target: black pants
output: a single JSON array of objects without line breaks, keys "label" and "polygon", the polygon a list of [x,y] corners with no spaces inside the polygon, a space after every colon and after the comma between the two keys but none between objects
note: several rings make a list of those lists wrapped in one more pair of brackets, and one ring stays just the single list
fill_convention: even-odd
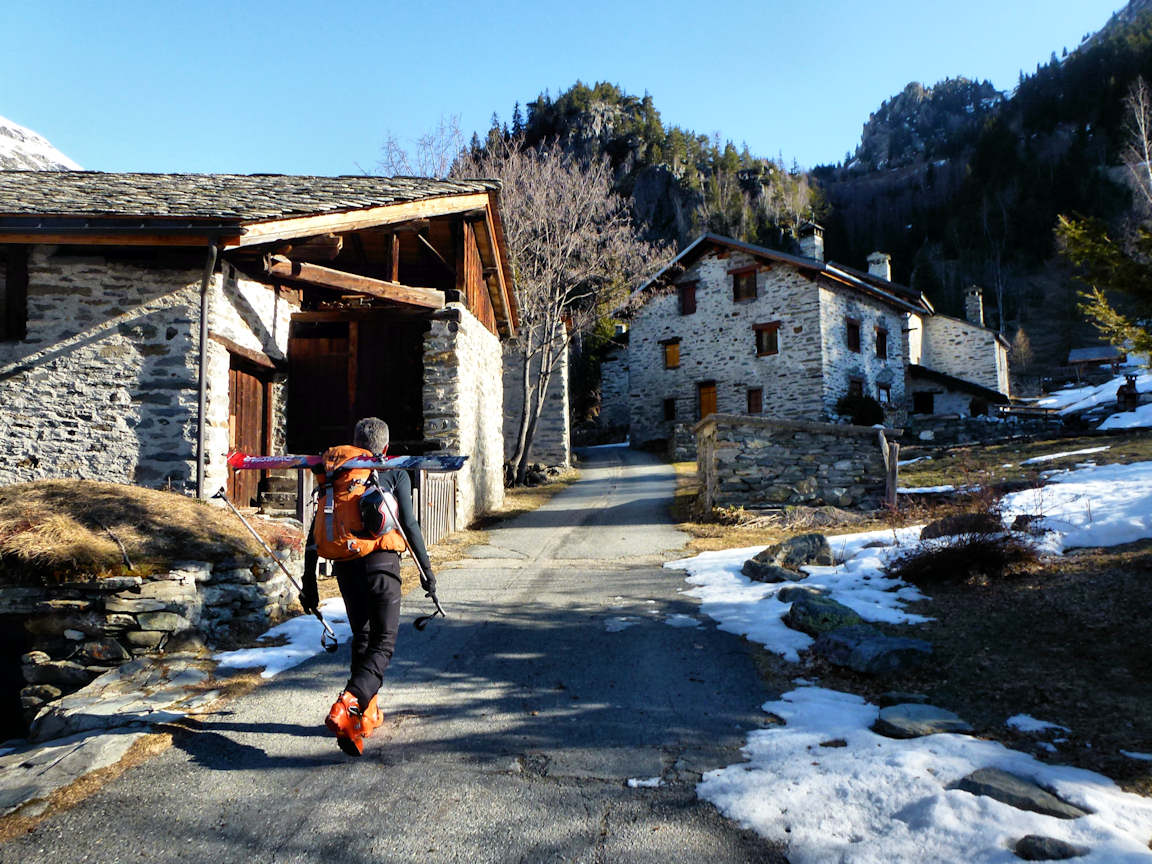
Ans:
[{"label": "black pants", "polygon": [[393,552],[381,551],[351,562],[336,562],[334,569],[353,635],[351,646],[351,674],[346,688],[358,701],[364,707],[380,688],[384,674],[392,658],[398,633],[401,597],[401,583],[399,575],[399,556]]}]

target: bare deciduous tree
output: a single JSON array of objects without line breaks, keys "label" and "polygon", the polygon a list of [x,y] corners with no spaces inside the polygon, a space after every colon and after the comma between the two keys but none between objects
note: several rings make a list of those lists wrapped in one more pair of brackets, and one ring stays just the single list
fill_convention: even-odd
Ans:
[{"label": "bare deciduous tree", "polygon": [[485,151],[464,155],[453,168],[453,177],[488,177],[502,180],[502,211],[519,312],[519,331],[514,344],[523,373],[522,407],[515,451],[509,466],[510,481],[522,485],[528,468],[533,440],[557,363],[575,335],[589,331],[605,314],[625,301],[636,278],[654,269],[659,260],[660,250],[640,240],[632,224],[625,200],[612,192],[612,178],[607,160],[579,161],[557,146],[525,147],[519,137],[505,144],[493,142]]},{"label": "bare deciduous tree", "polygon": [[449,176],[454,164],[464,150],[464,143],[459,124],[459,115],[442,116],[435,129],[415,139],[411,151],[389,130],[381,147],[381,157],[378,162],[378,166],[383,174],[389,176],[413,176],[443,179]]},{"label": "bare deciduous tree", "polygon": [[1128,140],[1123,152],[1123,160],[1133,178],[1135,187],[1141,198],[1145,214],[1152,209],[1152,93],[1143,77],[1138,77],[1131,87],[1124,104],[1127,111],[1127,117],[1125,126]]}]

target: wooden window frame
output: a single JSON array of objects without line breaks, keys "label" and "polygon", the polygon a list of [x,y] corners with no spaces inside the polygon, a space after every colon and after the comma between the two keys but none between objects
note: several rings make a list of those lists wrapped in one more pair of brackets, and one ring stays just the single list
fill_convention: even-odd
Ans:
[{"label": "wooden window frame", "polygon": [[779,353],[779,332],[782,322],[777,321],[753,324],[752,327],[754,332],[756,352],[758,357],[775,355]]},{"label": "wooden window frame", "polygon": [[27,300],[28,292],[28,247],[23,245],[6,245],[3,260],[5,275],[3,284],[4,298],[4,315],[0,322],[0,342],[22,341],[27,338],[28,310]]},{"label": "wooden window frame", "polygon": [[878,326],[875,329],[875,353],[877,359],[885,360],[889,359],[888,344],[889,331],[886,327]]},{"label": "wooden window frame", "polygon": [[747,389],[747,413],[750,415],[758,415],[763,413],[763,388],[757,387]]},{"label": "wooden window frame", "polygon": [[664,367],[666,369],[677,369],[680,365],[680,347],[681,339],[677,336],[676,338],[661,340],[659,344],[662,348]]},{"label": "wooden window frame", "polygon": [[861,353],[861,323],[860,319],[849,317],[845,317],[845,343],[848,350],[854,353]]},{"label": "wooden window frame", "polygon": [[679,307],[679,312],[681,316],[695,314],[697,310],[696,295],[698,280],[686,281],[688,282],[677,283]]},{"label": "wooden window frame", "polygon": [[864,378],[854,376],[849,378],[847,395],[851,397],[862,397],[865,395],[864,382]]},{"label": "wooden window frame", "polygon": [[877,401],[884,406],[892,406],[891,389],[891,384],[879,383],[876,385]]},{"label": "wooden window frame", "polygon": [[676,419],[676,399],[673,397],[668,397],[663,400],[663,418],[665,422],[674,422]]},{"label": "wooden window frame", "polygon": [[[755,265],[730,270],[729,273],[732,277],[732,295],[734,303],[748,302],[756,299],[758,295],[756,276],[759,268]],[[750,276],[751,292],[744,295],[739,294],[741,281],[749,278]]]}]

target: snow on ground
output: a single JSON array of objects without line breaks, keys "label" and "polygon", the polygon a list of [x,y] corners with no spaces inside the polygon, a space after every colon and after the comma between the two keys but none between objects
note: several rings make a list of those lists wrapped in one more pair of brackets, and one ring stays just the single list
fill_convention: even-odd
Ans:
[{"label": "snow on ground", "polygon": [[614,617],[605,622],[605,630],[608,632],[620,632],[632,626],[637,623],[635,619],[628,617]]},{"label": "snow on ground", "polygon": [[1066,732],[1072,731],[1063,726],[1034,718],[1026,714],[1018,714],[1006,719],[1005,725],[1025,733],[1042,733],[1051,730],[1058,730]]},{"label": "snow on ground", "polygon": [[[966,735],[940,734],[905,740],[890,739],[869,731],[880,709],[857,696],[812,686],[801,686],[762,707],[786,723],[750,733],[744,751],[747,761],[705,774],[696,791],[729,817],[771,839],[790,844],[787,853],[793,864],[827,861],[890,864],[930,861],[1015,862],[1011,846],[1024,835],[1039,834],[1091,849],[1084,862],[1151,862],[1152,800],[1123,792],[1104,775],[1046,763],[993,742]],[[1055,474],[1047,487],[1005,497],[1006,519],[1017,513],[1043,514],[1055,547],[1111,544],[1152,536],[1152,464],[1093,466]],[[704,553],[664,565],[689,572],[687,594],[701,599],[701,611],[717,621],[719,629],[742,635],[793,662],[812,639],[785,626],[781,618],[791,605],[775,598],[782,585],[752,582],[740,573],[742,562],[762,550],[760,546]],[[837,566],[804,568],[810,575],[802,584],[823,587],[867,620],[916,623],[925,619],[904,611],[904,603],[923,596],[914,588],[883,576],[883,564],[915,546],[921,526],[828,537]],[[989,766],[1029,778],[1092,813],[1072,821],[1044,816],[948,787],[971,772]],[[1021,714],[1006,721],[1022,731],[1062,731],[1062,727]],[[1128,752],[1129,758],[1152,758]]]},{"label": "snow on ground", "polygon": [[1098,447],[1088,448],[1078,450],[1047,454],[1027,459],[1018,464],[1025,465],[1037,464],[1071,456],[1082,455],[1103,452],[1109,450],[1111,445],[1107,445]]},{"label": "snow on ground", "polygon": [[666,616],[663,622],[670,626],[678,628],[699,628],[701,625],[698,619],[693,616],[678,613]]},{"label": "snow on ground", "polygon": [[1114,414],[1105,419],[1097,428],[1102,430],[1152,427],[1152,402],[1139,406],[1133,411]]},{"label": "snow on ground", "polygon": [[[1038,407],[1044,407],[1058,410],[1060,414],[1064,415],[1086,410],[1102,404],[1115,401],[1117,388],[1126,382],[1124,375],[1120,375],[1100,385],[1079,387],[1055,391],[1037,400],[1034,404]],[[1152,371],[1146,369],[1139,371],[1131,369],[1128,374],[1137,373],[1136,387],[1139,393],[1152,392]]]},{"label": "snow on ground", "polygon": [[660,776],[643,779],[631,778],[627,779],[627,785],[632,788],[653,788],[663,786],[664,782]]},{"label": "snow on ground", "polygon": [[[285,644],[223,652],[215,655],[219,668],[252,668],[263,667],[262,678],[271,678],[280,672],[290,669],[323,652],[320,640],[323,629],[320,622],[313,615],[301,615],[285,621],[260,636],[261,641],[285,642]],[[343,599],[335,598],[323,601],[319,607],[341,644],[352,638]]]},{"label": "snow on ground", "polygon": [[1128,758],[1143,761],[1152,761],[1152,754],[1150,754],[1121,750],[1120,753]]},{"label": "snow on ground", "polygon": [[[743,562],[760,551],[763,546],[703,553],[693,558],[667,562],[664,567],[689,571],[688,582],[696,587],[686,593],[702,600],[701,611],[718,621],[720,629],[742,635],[795,662],[799,659],[798,652],[809,647],[813,641],[809,636],[786,626],[782,619],[792,604],[778,602],[774,596],[782,588],[795,583],[768,584],[752,581],[741,573]],[[918,590],[899,581],[885,577],[880,568],[901,545],[908,546],[918,537],[920,526],[896,530],[884,530],[829,537],[833,555],[847,563],[832,567],[805,567],[810,575],[802,584],[828,589],[838,601],[851,608],[866,620],[896,623],[914,623],[928,619],[903,611],[903,603],[923,597]]]},{"label": "snow on ground", "polygon": [[1110,464],[1060,472],[1047,476],[1047,485],[1007,495],[1000,501],[1006,525],[1017,515],[1028,514],[1043,516],[1041,526],[1056,533],[1053,551],[1076,547],[1110,546],[1152,537],[1152,461],[1124,465]]},{"label": "snow on ground", "polygon": [[[965,735],[941,734],[906,740],[889,739],[869,731],[879,710],[857,695],[804,686],[762,706],[785,721],[785,725],[751,732],[743,752],[749,761],[706,773],[697,791],[730,818],[772,840],[788,844],[787,855],[792,864],[822,864],[826,862],[1015,862],[1010,845],[1027,834],[1039,834],[1089,848],[1092,852],[1077,862],[1149,862],[1152,858],[1147,842],[1152,826],[1152,801],[1120,791],[1108,778],[1081,769],[1049,765],[1000,744]],[[1017,809],[990,798],[948,788],[967,774],[989,766],[1032,779],[1092,814],[1069,821]],[[847,746],[820,746],[829,741],[844,741]]]},{"label": "snow on ground", "polygon": [[918,494],[939,493],[956,491],[955,485],[937,485],[939,486],[916,487],[897,487],[898,494]]}]

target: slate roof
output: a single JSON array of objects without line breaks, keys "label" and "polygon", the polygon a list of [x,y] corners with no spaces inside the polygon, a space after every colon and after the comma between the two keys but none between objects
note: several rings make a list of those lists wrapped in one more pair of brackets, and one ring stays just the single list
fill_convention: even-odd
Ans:
[{"label": "slate roof", "polygon": [[498,190],[501,184],[495,180],[438,180],[408,177],[341,176],[332,177],[277,175],[103,173],[85,171],[0,171],[0,216],[59,217],[119,217],[250,222],[350,211],[424,199]]}]

